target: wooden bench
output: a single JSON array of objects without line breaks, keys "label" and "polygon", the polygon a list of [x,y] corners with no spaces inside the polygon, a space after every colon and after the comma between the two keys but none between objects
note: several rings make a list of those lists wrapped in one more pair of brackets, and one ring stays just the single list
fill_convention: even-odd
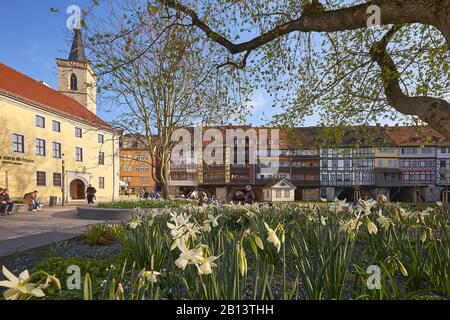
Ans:
[{"label": "wooden bench", "polygon": [[16,213],[22,213],[29,212],[29,206],[27,204],[23,204],[18,203],[14,204],[13,211],[11,212]]}]

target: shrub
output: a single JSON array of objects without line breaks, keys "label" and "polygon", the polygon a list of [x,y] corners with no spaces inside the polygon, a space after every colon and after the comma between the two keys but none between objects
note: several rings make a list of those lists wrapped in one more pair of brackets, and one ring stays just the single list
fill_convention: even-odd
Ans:
[{"label": "shrub", "polygon": [[123,233],[123,227],[118,225],[93,225],[88,227],[81,240],[90,246],[108,246],[112,244],[121,240]]},{"label": "shrub", "polygon": [[156,200],[134,201],[124,201],[105,203],[99,203],[98,206],[99,208],[118,209],[125,209],[144,208],[148,209],[159,208],[176,208],[187,205],[196,203],[195,201],[187,199],[177,199],[173,200]]}]

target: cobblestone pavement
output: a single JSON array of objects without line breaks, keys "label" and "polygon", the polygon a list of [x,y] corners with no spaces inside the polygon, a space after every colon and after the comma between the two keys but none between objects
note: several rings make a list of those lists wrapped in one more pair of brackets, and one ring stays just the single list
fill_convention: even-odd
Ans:
[{"label": "cobblestone pavement", "polygon": [[[45,208],[43,212],[37,212],[17,213],[11,216],[0,216],[0,257],[15,252],[47,245],[57,241],[71,239],[84,232],[89,225],[104,223],[106,221],[94,220],[88,220],[78,219],[75,207],[56,208]],[[120,223],[120,221],[110,221],[107,223]]]}]

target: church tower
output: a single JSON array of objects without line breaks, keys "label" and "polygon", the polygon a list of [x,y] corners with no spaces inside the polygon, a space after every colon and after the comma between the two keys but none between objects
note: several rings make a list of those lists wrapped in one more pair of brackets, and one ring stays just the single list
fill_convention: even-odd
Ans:
[{"label": "church tower", "polygon": [[58,90],[62,93],[74,99],[93,113],[96,114],[96,84],[97,78],[94,72],[90,66],[86,58],[84,45],[81,32],[79,29],[75,29],[71,50],[67,60],[63,59],[57,59],[58,79]]}]

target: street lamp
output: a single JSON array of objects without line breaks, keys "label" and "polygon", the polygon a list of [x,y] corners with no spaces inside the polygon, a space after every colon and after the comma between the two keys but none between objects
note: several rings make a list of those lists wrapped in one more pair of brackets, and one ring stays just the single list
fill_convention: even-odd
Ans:
[{"label": "street lamp", "polygon": [[62,207],[66,206],[65,205],[65,166],[64,153],[62,153],[61,156],[62,162],[62,166],[61,183],[62,201]]}]

